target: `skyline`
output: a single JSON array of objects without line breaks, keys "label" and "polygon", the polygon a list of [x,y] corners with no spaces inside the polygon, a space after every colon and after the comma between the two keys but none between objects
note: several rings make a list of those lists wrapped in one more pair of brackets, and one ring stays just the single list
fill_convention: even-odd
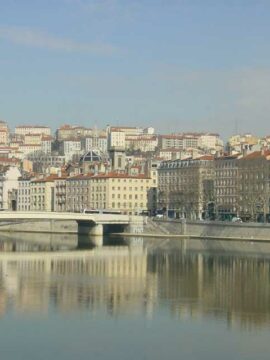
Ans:
[{"label": "skyline", "polygon": [[15,0],[8,3],[0,0],[1,5],[0,24],[0,72],[2,89],[0,99],[0,119],[7,121],[10,127],[22,124],[42,124],[55,128],[66,123],[92,127],[104,127],[109,123],[113,125],[154,126],[159,133],[168,133],[186,131],[201,131],[218,132],[223,139],[236,132],[242,133],[250,132],[260,136],[269,134],[268,125],[270,83],[269,48],[268,44],[270,4],[266,1],[221,1],[217,4],[211,0],[204,1],[202,5],[198,0],[145,1],[95,0],[63,0],[46,2],[29,0],[22,3]]}]

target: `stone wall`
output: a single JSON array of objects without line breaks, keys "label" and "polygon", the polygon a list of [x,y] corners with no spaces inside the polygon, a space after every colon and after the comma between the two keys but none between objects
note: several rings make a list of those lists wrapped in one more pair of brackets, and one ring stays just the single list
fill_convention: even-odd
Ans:
[{"label": "stone wall", "polygon": [[148,219],[147,223],[144,227],[144,233],[147,234],[174,235],[185,235],[197,237],[207,237],[230,238],[251,239],[270,239],[270,224],[254,223],[243,223],[221,222],[212,221],[210,222],[202,221],[186,222],[186,223],[179,220],[170,220]]},{"label": "stone wall", "polygon": [[44,220],[17,220],[11,221],[0,222],[0,231],[17,232],[30,232],[57,233],[69,233],[73,234],[78,232],[78,225],[76,221],[72,221],[70,220],[66,221]]}]

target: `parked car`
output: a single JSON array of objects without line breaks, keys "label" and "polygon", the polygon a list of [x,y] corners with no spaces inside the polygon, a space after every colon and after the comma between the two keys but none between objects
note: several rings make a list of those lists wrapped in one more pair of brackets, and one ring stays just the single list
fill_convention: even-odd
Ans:
[{"label": "parked car", "polygon": [[242,219],[239,217],[233,217],[232,220],[232,222],[237,222],[242,223]]}]

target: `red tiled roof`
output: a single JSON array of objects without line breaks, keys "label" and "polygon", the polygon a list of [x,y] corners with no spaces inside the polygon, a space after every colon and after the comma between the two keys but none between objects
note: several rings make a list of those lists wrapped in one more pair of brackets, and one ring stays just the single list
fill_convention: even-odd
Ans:
[{"label": "red tiled roof", "polygon": [[12,163],[16,163],[20,162],[20,160],[16,158],[10,158],[2,157],[1,159],[0,157],[0,162]]},{"label": "red tiled roof", "polygon": [[32,181],[33,183],[44,182],[52,182],[58,179],[58,176],[56,175],[51,175],[45,178],[36,179]]},{"label": "red tiled roof", "polygon": [[44,141],[53,140],[53,137],[48,135],[43,135],[41,139],[41,141]]},{"label": "red tiled roof", "polygon": [[143,174],[134,175],[134,176],[124,173],[111,173],[113,172],[106,174],[99,174],[92,176],[95,178],[122,178],[139,179],[151,179]]},{"label": "red tiled roof", "polygon": [[270,150],[266,150],[264,151],[256,151],[251,153],[247,155],[242,157],[242,160],[247,160],[254,159],[262,157],[266,158],[266,157],[270,155]]},{"label": "red tiled roof", "polygon": [[82,180],[95,178],[96,179],[114,178],[133,179],[151,179],[143,174],[134,175],[130,175],[125,173],[117,173],[111,172],[109,173],[96,174],[92,173],[86,174],[85,175],[81,174],[71,177],[70,177],[66,180]]},{"label": "red tiled roof", "polygon": [[214,160],[214,156],[210,155],[203,155],[201,156],[195,159],[198,160]]}]

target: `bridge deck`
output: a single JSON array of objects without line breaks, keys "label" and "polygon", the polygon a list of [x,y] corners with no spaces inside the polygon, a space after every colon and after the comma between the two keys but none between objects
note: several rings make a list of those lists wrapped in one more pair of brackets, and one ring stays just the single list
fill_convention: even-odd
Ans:
[{"label": "bridge deck", "polygon": [[0,220],[20,220],[18,219],[25,220],[65,220],[82,221],[86,221],[93,222],[97,224],[129,224],[129,215],[103,214],[91,214],[77,213],[55,212],[30,211],[25,212],[13,211],[0,211]]}]

